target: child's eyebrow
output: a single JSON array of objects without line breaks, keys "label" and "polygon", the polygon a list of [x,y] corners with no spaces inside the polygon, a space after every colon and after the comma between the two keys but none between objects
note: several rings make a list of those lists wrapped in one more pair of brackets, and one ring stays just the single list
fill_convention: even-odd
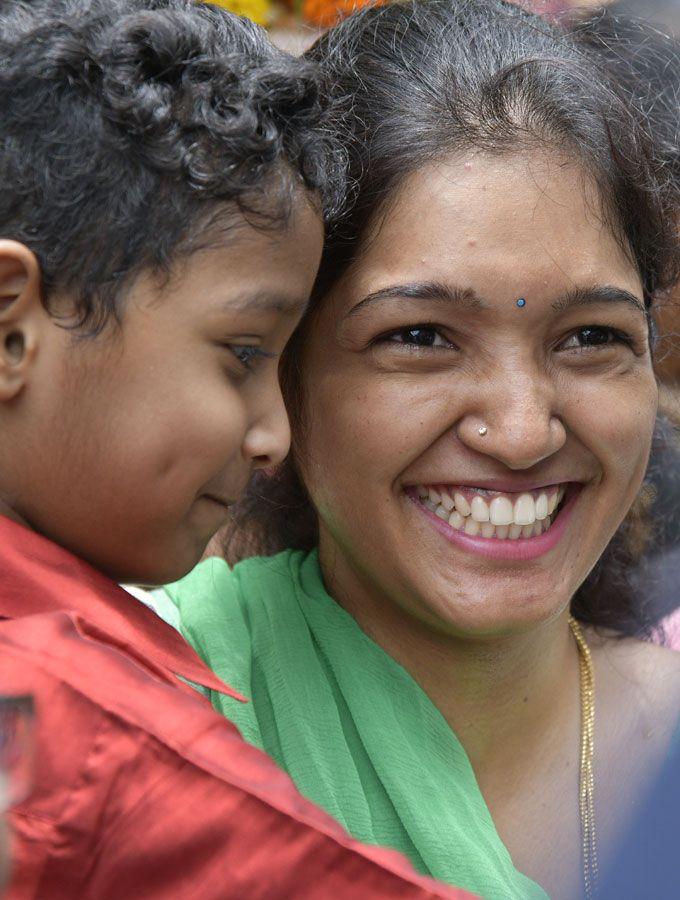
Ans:
[{"label": "child's eyebrow", "polygon": [[302,313],[306,309],[308,302],[308,298],[276,291],[272,292],[264,290],[253,292],[246,291],[226,298],[220,310],[226,313],[232,313],[236,311],[250,312],[255,311],[267,312],[271,311],[284,314]]}]

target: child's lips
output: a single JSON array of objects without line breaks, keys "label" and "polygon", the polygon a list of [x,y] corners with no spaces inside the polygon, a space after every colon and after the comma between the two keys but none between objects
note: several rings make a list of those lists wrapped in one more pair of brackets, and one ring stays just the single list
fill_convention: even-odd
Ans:
[{"label": "child's lips", "polygon": [[212,493],[204,493],[201,497],[221,506],[226,510],[227,510],[236,503],[234,500],[229,498],[223,497],[219,495]]}]

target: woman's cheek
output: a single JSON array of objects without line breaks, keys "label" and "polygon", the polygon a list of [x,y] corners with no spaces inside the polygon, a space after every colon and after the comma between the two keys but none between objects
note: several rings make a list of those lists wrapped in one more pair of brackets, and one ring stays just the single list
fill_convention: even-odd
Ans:
[{"label": "woman's cheek", "polygon": [[563,398],[568,398],[567,405],[564,409],[568,420],[573,423],[573,429],[586,429],[603,441],[624,447],[634,435],[638,441],[647,432],[651,433],[656,415],[658,400],[658,387],[650,364],[638,366],[625,373],[605,379],[596,377],[572,378],[559,383],[559,395]]},{"label": "woman's cheek", "polygon": [[[350,382],[336,383],[323,396],[311,401],[310,408],[323,411],[319,416],[318,429],[326,432],[329,446],[342,447],[349,457],[355,460],[361,457],[368,469],[381,468],[387,460],[410,462],[438,438],[455,420],[455,397],[451,395],[450,385],[444,385],[431,378],[412,378],[392,373],[388,375],[377,374],[368,378],[364,375]],[[341,461],[343,454],[337,452],[337,460]]]}]

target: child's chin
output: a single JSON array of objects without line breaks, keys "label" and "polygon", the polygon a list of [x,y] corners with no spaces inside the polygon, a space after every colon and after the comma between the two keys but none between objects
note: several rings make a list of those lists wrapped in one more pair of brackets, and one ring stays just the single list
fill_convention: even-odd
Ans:
[{"label": "child's chin", "polygon": [[114,571],[105,572],[117,583],[137,585],[144,587],[155,587],[172,583],[179,580],[189,573],[202,559],[204,547],[169,551],[163,554],[157,559],[131,560],[125,565]]},{"label": "child's chin", "polygon": [[202,557],[202,551],[180,560],[164,561],[163,564],[159,564],[146,570],[144,580],[135,582],[150,586],[160,586],[178,581],[190,572],[200,561]]}]

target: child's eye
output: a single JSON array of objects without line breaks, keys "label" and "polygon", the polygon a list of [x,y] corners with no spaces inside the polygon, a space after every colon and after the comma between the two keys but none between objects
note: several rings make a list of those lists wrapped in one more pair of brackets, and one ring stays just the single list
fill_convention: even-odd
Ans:
[{"label": "child's eye", "polygon": [[631,346],[633,342],[631,337],[623,332],[608,326],[597,326],[593,325],[583,327],[574,332],[559,345],[558,350],[581,350],[621,344]]},{"label": "child's eye", "polygon": [[229,344],[229,349],[246,370],[252,371],[260,360],[271,358],[276,354],[269,353],[258,346]]},{"label": "child's eye", "polygon": [[410,327],[393,332],[384,336],[381,340],[385,342],[403,344],[418,347],[429,348],[444,347],[449,348],[453,345],[444,338],[434,326],[423,325]]}]

